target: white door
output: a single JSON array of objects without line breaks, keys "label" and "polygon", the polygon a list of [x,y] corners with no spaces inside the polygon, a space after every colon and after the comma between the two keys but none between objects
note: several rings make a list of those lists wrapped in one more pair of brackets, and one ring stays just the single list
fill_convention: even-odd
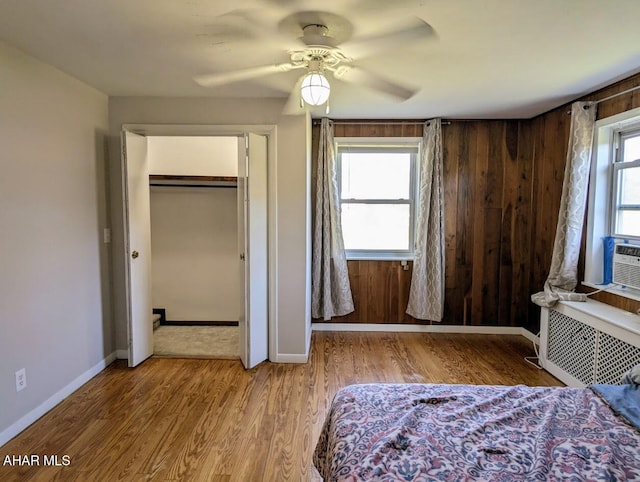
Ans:
[{"label": "white door", "polygon": [[153,354],[153,333],[151,279],[151,246],[149,168],[147,154],[147,142],[145,137],[126,131],[122,131],[122,151],[125,239],[127,324],[128,330],[128,363],[130,367],[135,367]]},{"label": "white door", "polygon": [[268,308],[267,299],[268,295],[267,272],[267,136],[248,134],[239,140],[238,189],[238,207],[239,245],[241,264],[241,311],[239,317],[239,332],[240,354],[243,365],[249,369],[268,358]]}]

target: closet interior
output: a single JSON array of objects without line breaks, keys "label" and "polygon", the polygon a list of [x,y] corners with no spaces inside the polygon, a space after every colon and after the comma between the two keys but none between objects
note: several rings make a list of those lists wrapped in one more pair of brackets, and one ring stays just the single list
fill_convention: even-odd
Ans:
[{"label": "closet interior", "polygon": [[238,239],[238,212],[237,189],[238,141],[236,137],[203,137],[149,136],[148,140],[149,180],[150,185],[152,298],[154,311],[154,356],[185,356],[238,358],[238,316],[240,308],[240,262]]}]

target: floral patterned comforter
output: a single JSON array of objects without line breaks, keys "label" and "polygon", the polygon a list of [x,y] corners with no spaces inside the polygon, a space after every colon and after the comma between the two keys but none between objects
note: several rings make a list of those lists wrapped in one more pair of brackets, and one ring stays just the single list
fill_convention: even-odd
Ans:
[{"label": "floral patterned comforter", "polygon": [[640,481],[640,431],[615,415],[607,405],[588,388],[414,384],[363,384],[344,387],[336,394],[314,454],[314,464],[325,481],[504,481]]}]

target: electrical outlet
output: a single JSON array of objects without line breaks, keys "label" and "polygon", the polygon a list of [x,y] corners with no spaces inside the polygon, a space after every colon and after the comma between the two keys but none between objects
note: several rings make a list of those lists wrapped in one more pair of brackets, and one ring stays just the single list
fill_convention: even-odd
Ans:
[{"label": "electrical outlet", "polygon": [[15,372],[16,390],[18,392],[26,388],[27,384],[26,374],[26,370],[27,369],[23,368]]}]

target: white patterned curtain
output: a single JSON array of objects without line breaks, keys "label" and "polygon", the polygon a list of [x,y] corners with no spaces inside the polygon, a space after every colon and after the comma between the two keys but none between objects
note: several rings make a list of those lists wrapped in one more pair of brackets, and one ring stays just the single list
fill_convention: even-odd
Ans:
[{"label": "white patterned curtain", "polygon": [[335,316],[342,316],[354,311],[354,306],[349,281],[348,272],[341,227],[340,208],[335,154],[334,149],[333,126],[327,118],[322,118],[321,125],[317,170],[315,216],[312,263],[312,317],[328,320]]},{"label": "white patterned curtain", "polygon": [[443,165],[441,127],[441,119],[434,119],[424,124],[419,174],[419,206],[417,206],[416,243],[409,299],[406,312],[414,318],[442,322],[444,307],[444,279],[445,273],[443,175]]},{"label": "white patterned curtain", "polygon": [[577,282],[577,267],[581,244],[590,170],[596,111],[596,104],[585,102],[574,102],[572,105],[570,134],[561,200],[551,265],[549,274],[544,286],[544,290],[531,296],[532,301],[541,307],[553,307],[559,300],[586,301],[586,295],[574,292]]}]

